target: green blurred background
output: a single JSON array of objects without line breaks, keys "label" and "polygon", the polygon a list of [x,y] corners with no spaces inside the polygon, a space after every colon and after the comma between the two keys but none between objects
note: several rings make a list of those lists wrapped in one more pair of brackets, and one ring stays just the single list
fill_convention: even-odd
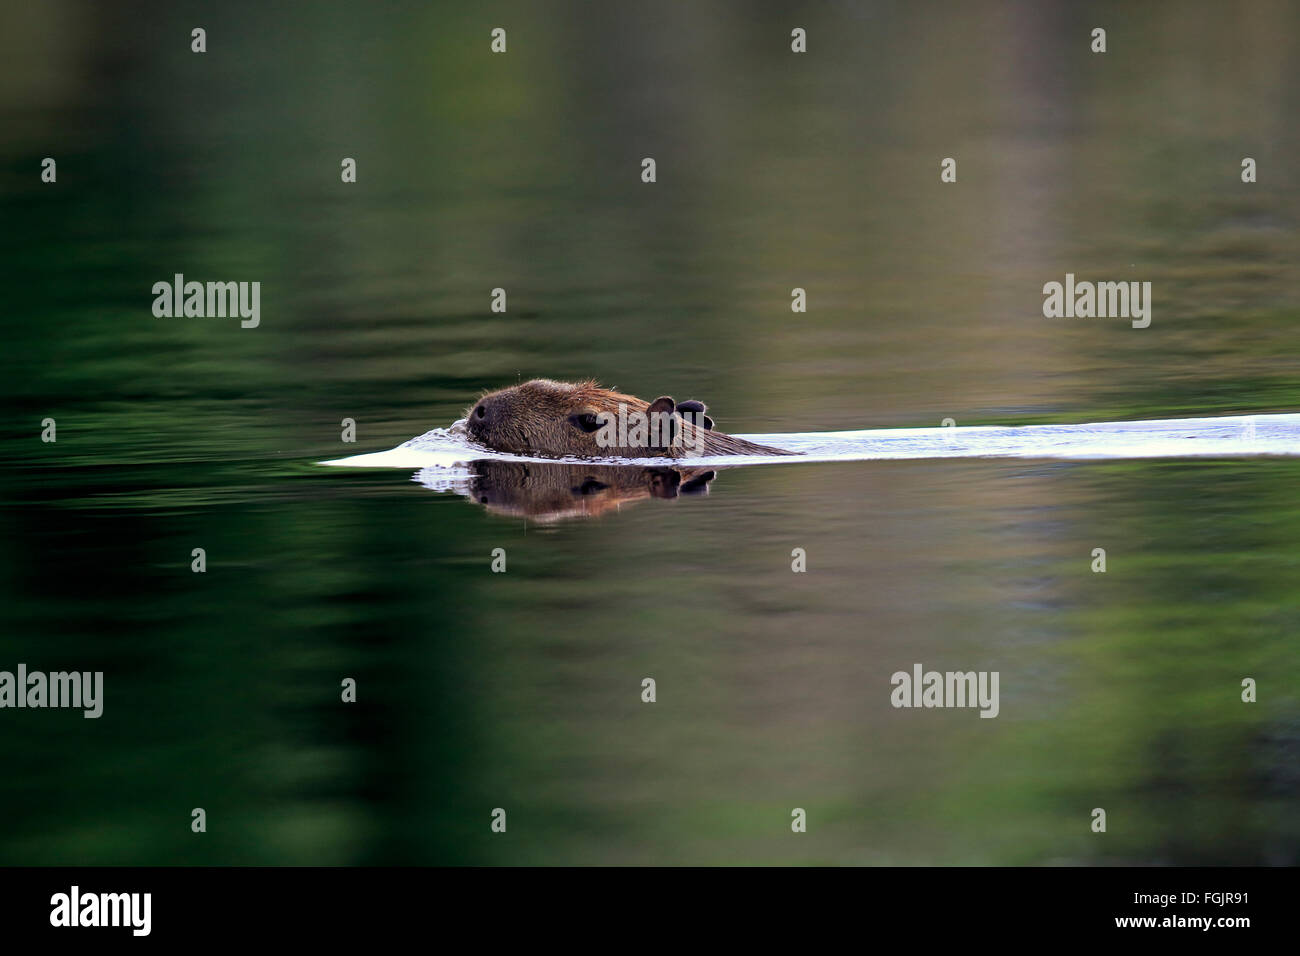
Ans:
[{"label": "green blurred background", "polygon": [[[395,472],[324,470],[315,461],[386,448],[457,417],[480,390],[535,376],[596,378],[636,394],[704,398],[723,429],[738,432],[1072,421],[1300,410],[1300,6],[1291,3],[927,4],[840,1],[799,3],[4,3],[0,43],[0,250],[4,261],[0,668],[104,670],[106,712],[0,711],[0,864],[769,864],[1295,864],[1300,856],[1299,460],[1080,462],[961,460],[794,465],[723,472],[710,494],[552,526],[503,518]],[[1001,716],[891,709],[889,674],[912,666],[1001,671]],[[1041,286],[1065,275],[1153,282],[1153,324],[1043,318]],[[262,323],[153,317],[151,285],[178,272],[197,280],[261,281]],[[958,183],[940,184],[939,160],[957,158]],[[359,703],[338,702],[343,677],[359,681]],[[792,27],[808,30],[809,53],[789,52]],[[1108,29],[1108,53],[1089,52],[1092,27]],[[790,573],[791,548],[808,550],[808,574]],[[341,158],[357,158],[358,183],[340,183]],[[1108,810],[1108,833],[1089,832],[1091,808]],[[1259,680],[1259,703],[1239,702],[1245,676]],[[43,157],[57,158],[58,184],[39,182]],[[489,832],[492,808],[508,809],[508,833]],[[1258,160],[1259,182],[1240,182],[1242,156]],[[791,808],[808,810],[808,833],[790,833]],[[658,160],[658,183],[640,183],[642,157]],[[508,54],[488,51],[495,26],[508,30]],[[207,549],[208,573],[190,573],[191,548]],[[808,289],[809,312],[790,313],[794,286]],[[191,808],[207,809],[208,833],[190,832]],[[644,676],[658,680],[658,703],[640,703]],[[509,312],[488,311],[496,286],[508,289]],[[57,419],[58,443],[39,441],[42,418]],[[208,53],[189,52],[194,26],[206,28]],[[1108,550],[1108,573],[1090,573],[1094,547]],[[358,422],[358,443],[340,443],[342,418]],[[507,574],[488,571],[496,547],[509,553]]]}]

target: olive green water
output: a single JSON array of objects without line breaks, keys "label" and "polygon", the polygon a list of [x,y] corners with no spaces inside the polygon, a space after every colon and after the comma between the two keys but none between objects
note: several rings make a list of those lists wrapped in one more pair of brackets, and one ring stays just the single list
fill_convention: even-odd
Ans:
[{"label": "olive green water", "polygon": [[[1292,5],[913,5],[841,1],[795,7],[739,3],[404,5],[11,4],[0,38],[0,186],[4,272],[0,669],[103,670],[105,713],[0,709],[0,863],[523,863],[1278,864],[1300,860],[1300,459],[1105,462],[966,460],[790,465],[723,472],[706,496],[653,499],[558,523],[503,516],[394,472],[319,468],[315,461],[386,448],[456,418],[480,390],[535,376],[596,378],[638,395],[706,399],[721,429],[749,433],[916,425],[1085,421],[1300,410],[1300,9]],[[1153,323],[1043,318],[1041,287],[1065,274],[1153,282]],[[1000,672],[1000,715],[890,707],[890,674],[913,667]],[[221,318],[155,319],[151,285],[173,277],[262,282],[261,326]],[[1108,53],[1088,52],[1094,25],[1108,27]],[[791,27],[808,29],[809,53],[789,52]],[[957,158],[958,182],[939,183],[940,159]],[[208,29],[208,53],[189,52],[192,27]],[[494,26],[508,29],[508,53],[489,53]],[[358,182],[340,183],[341,158],[357,158]],[[43,157],[57,158],[57,184],[39,181]],[[791,288],[807,289],[808,313],[791,313]],[[1258,161],[1258,183],[1240,182],[1243,156]],[[508,312],[488,310],[493,288],[507,289]],[[645,156],[657,158],[657,183],[639,181]],[[791,573],[791,549],[806,549],[807,573]],[[342,679],[357,680],[357,703],[340,702]],[[207,810],[207,833],[190,832],[193,808]],[[808,832],[790,832],[794,807],[807,810]],[[1258,681],[1258,702],[1240,701],[1244,677]],[[489,831],[496,807],[508,811],[507,833]],[[57,443],[40,441],[42,419],[57,421]],[[1107,810],[1107,833],[1090,832],[1095,807]]]}]

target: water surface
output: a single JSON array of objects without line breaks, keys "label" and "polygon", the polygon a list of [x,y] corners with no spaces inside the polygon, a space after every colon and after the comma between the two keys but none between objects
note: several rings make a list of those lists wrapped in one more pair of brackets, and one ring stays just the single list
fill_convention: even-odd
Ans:
[{"label": "water surface", "polygon": [[[844,1],[797,6],[716,3],[451,5],[48,3],[12,11],[0,42],[0,250],[6,263],[0,665],[103,670],[105,714],[0,710],[0,863],[369,863],[1294,864],[1300,857],[1299,460],[1285,455],[1225,454],[1086,457],[891,456],[720,470],[705,488],[589,486],[587,513],[546,521],[512,499],[507,475],[495,501],[432,493],[416,470],[323,468],[317,463],[390,448],[455,421],[481,391],[534,377],[593,378],[631,393],[705,399],[721,430],[752,436],[851,431],[883,452],[905,431],[938,452],[982,427],[1216,419],[1228,430],[1300,411],[1300,229],[1296,6],[1105,5],[1111,52],[1087,52],[1092,16],[1068,4],[925,6]],[[1043,318],[1041,288],[1066,276],[1153,282],[1153,324]],[[153,317],[151,284],[174,275],[262,282],[262,323]],[[891,673],[925,668],[1000,671],[1001,715],[890,707]],[[786,53],[794,20],[809,29],[809,55]],[[488,30],[508,26],[510,53],[490,56]],[[190,54],[189,30],[202,17],[210,52]],[[44,156],[58,157],[58,185],[38,181]],[[343,156],[358,158],[358,183],[339,183]],[[938,183],[945,156],[959,159],[958,183]],[[658,183],[640,183],[642,157],[658,158]],[[1259,182],[1240,182],[1241,157],[1258,159]],[[494,807],[508,809],[508,834],[489,832]],[[791,808],[807,809],[808,833],[790,833]],[[190,832],[192,808],[207,808],[208,833]],[[1107,834],[1089,831],[1092,808],[1108,810]],[[807,290],[809,312],[790,312],[792,288]],[[488,310],[495,287],[508,289],[508,312]],[[39,441],[44,418],[57,420],[57,443]],[[355,705],[338,699],[346,677],[358,681]],[[1258,702],[1240,701],[1245,677],[1258,681]],[[643,678],[657,680],[657,703],[641,702]]]}]

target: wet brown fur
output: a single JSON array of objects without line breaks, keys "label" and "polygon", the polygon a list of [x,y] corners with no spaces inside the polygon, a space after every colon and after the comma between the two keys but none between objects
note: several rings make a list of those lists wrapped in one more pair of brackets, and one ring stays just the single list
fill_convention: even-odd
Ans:
[{"label": "wet brown fur", "polygon": [[[605,447],[598,444],[596,431],[587,431],[574,423],[574,416],[608,414],[617,415],[621,403],[627,412],[647,413],[653,403],[601,387],[594,382],[564,383],[541,379],[485,394],[465,412],[467,429],[472,439],[494,450],[518,455],[591,458],[615,457],[634,458],[662,457],[673,458],[737,455],[790,455],[795,453],[753,443],[697,424],[698,418],[673,411],[674,437],[670,445]],[[656,400],[656,406],[673,408],[673,401],[666,397]]]}]

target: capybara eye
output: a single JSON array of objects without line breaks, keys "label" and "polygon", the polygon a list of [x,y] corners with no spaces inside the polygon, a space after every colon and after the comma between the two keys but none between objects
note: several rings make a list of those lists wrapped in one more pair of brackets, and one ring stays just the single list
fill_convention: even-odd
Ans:
[{"label": "capybara eye", "polygon": [[569,421],[575,426],[588,433],[594,432],[600,427],[597,417],[594,413],[582,413],[569,416]]},{"label": "capybara eye", "polygon": [[479,418],[484,418],[486,413],[484,405],[480,404],[475,408],[474,414]]}]

